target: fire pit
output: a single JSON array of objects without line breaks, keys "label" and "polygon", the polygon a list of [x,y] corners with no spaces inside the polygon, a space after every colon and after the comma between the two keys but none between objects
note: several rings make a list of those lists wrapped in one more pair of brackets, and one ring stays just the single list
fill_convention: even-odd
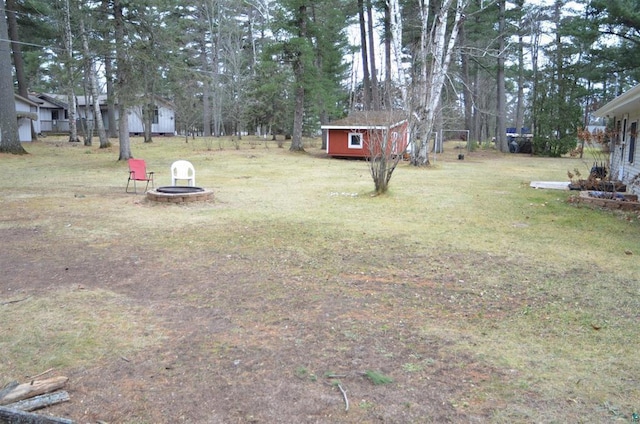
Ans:
[{"label": "fire pit", "polygon": [[209,201],[213,196],[213,191],[199,187],[187,186],[162,186],[147,192],[147,198],[152,201],[170,203],[181,203],[203,201]]}]

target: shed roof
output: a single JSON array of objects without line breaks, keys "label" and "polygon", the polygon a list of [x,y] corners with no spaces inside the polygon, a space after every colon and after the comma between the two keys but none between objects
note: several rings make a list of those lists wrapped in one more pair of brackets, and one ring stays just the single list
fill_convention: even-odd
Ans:
[{"label": "shed roof", "polygon": [[639,84],[609,102],[594,112],[597,117],[603,117],[616,115],[620,115],[640,110],[640,84]]},{"label": "shed roof", "polygon": [[321,129],[387,129],[401,124],[407,120],[407,114],[402,111],[394,110],[392,111],[353,111],[346,117],[326,125],[322,125]]}]

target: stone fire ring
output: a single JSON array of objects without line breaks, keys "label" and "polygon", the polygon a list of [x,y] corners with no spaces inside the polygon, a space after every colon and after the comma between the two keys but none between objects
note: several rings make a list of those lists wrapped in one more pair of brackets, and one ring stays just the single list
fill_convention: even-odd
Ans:
[{"label": "stone fire ring", "polygon": [[199,202],[211,200],[213,197],[213,191],[199,187],[185,186],[163,186],[151,190],[147,192],[147,199],[157,202],[172,203],[178,203]]}]

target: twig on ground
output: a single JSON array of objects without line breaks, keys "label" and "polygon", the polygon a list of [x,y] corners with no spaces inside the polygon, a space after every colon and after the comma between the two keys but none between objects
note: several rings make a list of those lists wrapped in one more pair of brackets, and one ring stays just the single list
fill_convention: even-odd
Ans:
[{"label": "twig on ground", "polygon": [[344,375],[338,374],[330,374],[325,376],[327,378],[346,378],[347,376],[345,373]]},{"label": "twig on ground", "polygon": [[43,372],[33,376],[26,376],[31,380],[33,380],[44,375],[49,373],[55,369],[53,368],[51,368]]},{"label": "twig on ground", "polygon": [[20,299],[13,300],[2,302],[1,301],[0,305],[6,305],[10,304],[17,303],[24,301],[30,298],[30,296]]},{"label": "twig on ground", "polygon": [[347,397],[346,392],[338,382],[337,386],[341,392],[343,396],[345,404],[345,412],[348,412],[349,408],[349,402]]}]

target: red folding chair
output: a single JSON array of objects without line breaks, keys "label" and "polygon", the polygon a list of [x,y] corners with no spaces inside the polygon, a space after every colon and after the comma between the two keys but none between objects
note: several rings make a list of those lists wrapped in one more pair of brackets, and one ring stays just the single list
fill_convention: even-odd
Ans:
[{"label": "red folding chair", "polygon": [[146,168],[146,164],[144,160],[140,159],[128,159],[129,173],[129,178],[127,184],[126,191],[128,194],[128,188],[131,181],[133,181],[134,187],[134,193],[137,193],[136,181],[146,181],[145,193],[147,191],[149,183],[154,187],[154,183],[153,178],[154,172],[147,172]]}]

